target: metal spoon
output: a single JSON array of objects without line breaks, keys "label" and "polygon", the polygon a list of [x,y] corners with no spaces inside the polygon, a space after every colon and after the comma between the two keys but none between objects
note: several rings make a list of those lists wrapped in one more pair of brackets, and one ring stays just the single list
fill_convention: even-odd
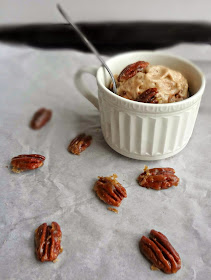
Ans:
[{"label": "metal spoon", "polygon": [[93,45],[79,29],[72,21],[70,18],[62,8],[61,5],[57,4],[57,7],[59,11],[66,20],[75,30],[84,42],[88,47],[97,57],[101,62],[103,65],[107,70],[111,77],[113,85],[113,90],[116,95],[117,93],[116,83],[113,75],[111,71],[103,59],[100,55],[99,53]]}]

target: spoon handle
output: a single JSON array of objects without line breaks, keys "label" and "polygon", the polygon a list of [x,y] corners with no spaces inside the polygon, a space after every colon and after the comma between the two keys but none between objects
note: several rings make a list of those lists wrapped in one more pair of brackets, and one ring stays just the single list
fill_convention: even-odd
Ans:
[{"label": "spoon handle", "polygon": [[75,25],[67,14],[63,9],[60,4],[57,4],[57,7],[59,11],[69,24],[73,27],[80,37],[85,43],[89,48],[97,57],[101,62],[105,68],[106,68],[111,77],[113,85],[113,90],[117,95],[116,83],[113,75],[111,71],[103,59],[100,55],[99,53],[93,45],[80,30],[77,26],[78,25]]}]

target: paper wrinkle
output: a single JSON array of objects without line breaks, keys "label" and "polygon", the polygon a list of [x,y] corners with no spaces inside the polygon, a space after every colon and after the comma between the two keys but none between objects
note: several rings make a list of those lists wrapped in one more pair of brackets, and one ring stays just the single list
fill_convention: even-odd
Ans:
[{"label": "paper wrinkle", "polygon": [[[149,262],[141,255],[138,244],[142,235],[148,235],[152,228],[165,234],[182,258],[182,268],[173,276],[174,280],[203,280],[211,278],[211,183],[211,159],[211,124],[210,120],[211,88],[211,47],[207,45],[182,44],[158,51],[180,55],[195,62],[206,75],[207,84],[192,137],[186,148],[176,156],[163,160],[151,162],[134,160],[119,155],[106,144],[101,131],[99,112],[79,93],[74,84],[74,75],[78,69],[85,66],[100,65],[94,55],[72,50],[44,50],[0,44],[0,86],[1,90],[0,101],[1,118],[0,122],[1,134],[0,145],[1,149],[0,218],[1,239],[0,248],[0,267],[2,279],[66,279],[103,280],[118,279],[125,280],[132,279],[157,280],[170,278],[161,272],[151,271]],[[63,234],[62,244],[64,251],[59,257],[59,262],[54,264],[50,263],[39,264],[34,255],[34,230],[44,222],[50,223],[54,220],[60,224]],[[156,191],[140,187],[137,182],[138,175],[143,172],[144,165],[155,167],[173,167],[180,180],[179,186],[162,191]],[[119,176],[117,180],[126,188],[128,197],[124,199],[116,214],[106,209],[108,206],[97,197],[93,187],[99,176],[110,176],[115,173]],[[44,166],[37,170],[16,174],[10,171],[10,161],[12,157],[25,153],[37,153],[46,156]],[[68,153],[67,148],[71,140],[81,132],[92,135],[93,141],[90,147],[79,156]],[[34,131],[28,127],[34,111],[42,107],[52,109],[53,113],[52,120],[39,131]],[[93,77],[87,81],[92,91],[97,95],[95,81]]]}]

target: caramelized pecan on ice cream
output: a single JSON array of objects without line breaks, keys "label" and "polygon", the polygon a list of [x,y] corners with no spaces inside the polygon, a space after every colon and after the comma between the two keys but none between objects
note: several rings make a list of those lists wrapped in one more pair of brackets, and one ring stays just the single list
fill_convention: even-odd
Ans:
[{"label": "caramelized pecan on ice cream", "polygon": [[[125,68],[122,71],[119,75],[115,75],[115,79],[117,86],[117,94],[127,99],[147,103],[169,103],[181,101],[189,97],[188,88],[188,83],[186,79],[180,72],[176,71],[164,66],[160,65],[151,65],[148,63],[143,61],[139,61],[129,65]],[[144,94],[145,96],[152,92],[156,93],[153,98],[142,98],[141,95]],[[111,83],[109,89],[112,90],[113,86]]]}]

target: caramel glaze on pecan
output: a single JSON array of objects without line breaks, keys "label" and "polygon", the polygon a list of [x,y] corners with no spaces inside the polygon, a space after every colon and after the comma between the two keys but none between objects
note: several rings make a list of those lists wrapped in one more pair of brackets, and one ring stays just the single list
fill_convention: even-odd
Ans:
[{"label": "caramel glaze on pecan", "polygon": [[157,88],[150,88],[148,89],[142,93],[138,95],[137,99],[136,100],[136,101],[146,103],[158,103],[158,101],[155,95],[159,92],[158,91]]},{"label": "caramel glaze on pecan", "polygon": [[154,168],[152,169],[145,169],[145,171],[141,174],[140,174],[138,178],[138,182],[140,186],[157,190],[165,189],[169,188],[173,186],[177,186],[179,182],[179,178],[175,175],[174,176],[175,170],[172,168]]},{"label": "caramel glaze on pecan", "polygon": [[106,208],[110,211],[114,212],[114,213],[118,214],[118,210],[112,207],[111,207]]},{"label": "caramel glaze on pecan", "polygon": [[72,140],[68,147],[68,151],[76,155],[78,155],[82,152],[88,147],[91,145],[92,137],[90,136],[88,136],[84,133],[77,136],[77,137]]},{"label": "caramel glaze on pecan", "polygon": [[47,226],[47,223],[44,223],[38,227],[35,231],[35,252],[38,260],[42,262],[47,261],[54,261],[56,260],[58,255],[62,252],[61,243],[62,233],[60,227],[56,222],[52,222],[51,226]]},{"label": "caramel glaze on pecan", "polygon": [[44,156],[37,154],[32,154],[26,155],[28,154],[24,154],[12,158],[11,163],[12,167],[12,171],[16,173],[19,173],[23,171],[36,169],[40,167],[44,164],[45,158]]},{"label": "caramel glaze on pecan", "polygon": [[94,188],[95,192],[96,191],[97,196],[107,204],[110,205],[114,206],[119,207],[123,199],[127,197],[127,193],[125,188],[116,180],[117,176],[116,174],[112,174],[114,175],[110,177],[97,177],[100,179],[95,183]]},{"label": "caramel glaze on pecan", "polygon": [[158,268],[164,272],[168,274],[175,273],[181,268],[181,260],[179,255],[173,247],[168,240],[166,236],[161,233],[154,230],[151,230],[150,234],[150,238],[143,236],[142,237],[140,241],[140,250],[146,258],[152,262],[154,266]]},{"label": "caramel glaze on pecan", "polygon": [[45,108],[42,108],[40,109],[36,112],[35,113],[31,121],[30,126],[31,128],[37,130],[35,129],[39,129],[41,128],[51,119],[52,115],[52,111]]},{"label": "caramel glaze on pecan", "polygon": [[121,73],[119,74],[118,78],[118,82],[121,82],[129,79],[130,78],[131,78],[137,74],[139,72],[144,72],[144,70],[149,64],[148,62],[142,61],[138,61],[134,63],[129,65],[123,69]]}]

